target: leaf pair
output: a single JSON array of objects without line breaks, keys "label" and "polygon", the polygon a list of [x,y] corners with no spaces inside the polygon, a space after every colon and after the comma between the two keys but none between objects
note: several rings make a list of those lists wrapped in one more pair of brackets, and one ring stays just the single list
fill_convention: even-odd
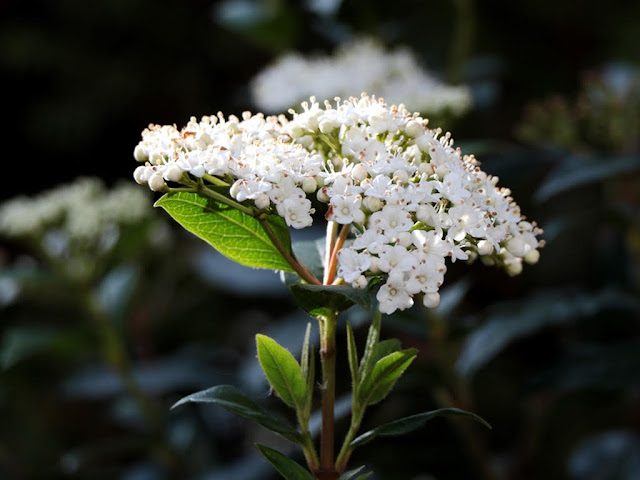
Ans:
[{"label": "leaf pair", "polygon": [[393,339],[379,341],[381,318],[380,312],[376,311],[369,331],[364,353],[359,364],[353,330],[347,325],[349,361],[354,391],[354,404],[356,409],[360,407],[365,408],[381,401],[388,395],[400,377],[416,357],[417,349],[410,349],[400,350],[400,341]]}]

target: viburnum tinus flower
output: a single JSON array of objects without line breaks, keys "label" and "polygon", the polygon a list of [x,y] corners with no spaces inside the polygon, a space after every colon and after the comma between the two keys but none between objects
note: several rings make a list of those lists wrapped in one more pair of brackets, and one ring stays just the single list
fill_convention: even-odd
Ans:
[{"label": "viburnum tinus flower", "polygon": [[298,112],[290,110],[291,117],[244,113],[242,117],[218,115],[192,119],[185,127],[150,125],[142,134],[142,140],[135,149],[134,156],[142,165],[135,170],[134,179],[156,191],[170,191],[174,184],[226,190],[233,200],[266,213],[274,213],[283,218],[287,226],[297,229],[307,228],[323,214],[326,221],[342,226],[343,247],[337,252],[335,272],[323,280],[335,284],[345,283],[359,289],[375,286],[381,312],[388,314],[411,307],[418,299],[427,307],[437,307],[448,262],[481,260],[504,269],[509,275],[521,273],[523,262],[536,263],[543,242],[537,238],[543,231],[523,216],[509,189],[498,187],[498,178],[482,171],[476,158],[455,148],[450,134],[428,127],[428,120],[406,109],[404,105],[387,104],[383,99],[363,94],[359,97],[320,104],[313,96]]},{"label": "viburnum tinus flower", "polygon": [[313,95],[320,100],[332,99],[336,96],[345,98],[365,92],[374,93],[390,102],[402,102],[409,108],[431,116],[447,111],[455,117],[462,115],[471,107],[471,95],[468,86],[447,84],[421,66],[416,57],[407,47],[385,49],[381,43],[373,38],[358,37],[341,45],[329,56],[314,55],[306,56],[299,53],[289,53],[281,56],[254,77],[251,83],[251,91],[256,107],[266,112],[280,112],[296,105]]}]

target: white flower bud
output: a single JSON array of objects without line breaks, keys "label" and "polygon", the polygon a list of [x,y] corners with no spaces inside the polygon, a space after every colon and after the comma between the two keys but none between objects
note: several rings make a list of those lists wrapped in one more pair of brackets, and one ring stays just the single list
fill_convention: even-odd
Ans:
[{"label": "white flower bud", "polygon": [[515,259],[517,260],[506,262],[505,265],[505,271],[506,271],[508,275],[513,276],[519,275],[522,271],[523,270],[522,261],[519,259]]},{"label": "white flower bud", "polygon": [[235,183],[231,185],[229,192],[231,196],[232,197],[236,199],[238,198],[238,195],[240,191],[240,186],[239,188],[240,181],[236,181]]},{"label": "white flower bud", "polygon": [[301,187],[304,192],[308,194],[315,192],[318,187],[318,184],[316,180],[312,177],[305,177],[302,182],[302,183]]},{"label": "white flower bud", "polygon": [[429,293],[425,293],[423,297],[423,305],[428,308],[433,308],[437,307],[440,303],[440,294],[437,292],[433,292]]},{"label": "white flower bud", "polygon": [[151,190],[157,192],[162,192],[167,189],[167,185],[160,172],[155,172],[150,178],[148,183]]},{"label": "white flower bud", "polygon": [[432,164],[426,162],[422,162],[418,167],[417,172],[422,175],[422,174],[426,174],[429,176],[433,174],[433,168]]},{"label": "white flower bud", "polygon": [[532,248],[520,237],[513,237],[508,240],[505,246],[508,252],[512,255],[516,257],[522,258]]},{"label": "white flower bud", "polygon": [[447,173],[448,174],[450,171],[447,167],[446,165],[441,165],[436,168],[435,172],[438,176],[441,181]]},{"label": "white flower bud", "polygon": [[409,247],[412,243],[412,237],[411,233],[407,232],[399,232],[396,238],[396,243],[404,247]]},{"label": "white flower bud", "polygon": [[409,181],[409,176],[406,170],[398,169],[393,174],[393,178],[399,182],[405,184]]},{"label": "white flower bud", "polygon": [[359,275],[356,279],[352,284],[353,287],[359,289],[363,289],[367,287],[368,285],[368,281],[364,275]]},{"label": "white flower bud", "polygon": [[164,163],[164,157],[161,152],[156,150],[157,151],[150,152],[148,158],[149,162],[154,165],[159,165]]},{"label": "white flower bud", "polygon": [[265,193],[259,193],[254,200],[254,202],[255,206],[260,209],[264,209],[268,207],[270,205],[270,201],[269,196]]},{"label": "white flower bud", "polygon": [[333,121],[329,120],[323,120],[319,122],[319,131],[325,134],[330,134],[337,126]]},{"label": "white flower bud", "polygon": [[524,259],[525,262],[532,265],[538,262],[540,255],[539,251],[536,249],[531,249],[525,254]]},{"label": "white flower bud", "polygon": [[148,155],[146,149],[141,145],[137,145],[134,150],[134,158],[139,162],[146,162],[148,159]]},{"label": "white flower bud", "polygon": [[369,271],[375,274],[380,272],[379,263],[379,257],[374,256],[370,256],[370,264]]},{"label": "white flower bud", "polygon": [[163,176],[165,180],[175,182],[180,182],[183,176],[183,170],[179,166],[172,162],[165,170]]},{"label": "white flower bud", "polygon": [[376,212],[382,209],[382,202],[379,198],[373,197],[365,197],[362,202],[362,204],[368,211],[372,212]]},{"label": "white flower bud", "polygon": [[430,147],[429,136],[425,134],[424,134],[417,136],[415,139],[415,143],[421,152],[428,152]]},{"label": "white flower bud", "polygon": [[487,266],[494,266],[496,263],[494,259],[492,257],[488,256],[481,256],[480,259],[483,264]]},{"label": "white flower bud", "polygon": [[424,132],[424,129],[420,123],[414,120],[410,120],[407,124],[405,128],[405,132],[408,136],[413,137],[419,137],[417,136]]},{"label": "white flower bud", "polygon": [[484,240],[480,240],[477,244],[477,250],[479,255],[489,255],[494,252],[494,248],[490,241]]},{"label": "white flower bud", "polygon": [[360,163],[353,167],[351,174],[352,179],[357,182],[361,182],[367,178],[368,176],[368,171],[365,165],[364,165]]},{"label": "white flower bud", "polygon": [[295,124],[293,124],[289,132],[292,138],[297,139],[301,137],[305,134],[305,130],[300,126]]},{"label": "white flower bud", "polygon": [[323,203],[327,203],[331,200],[330,199],[326,192],[326,188],[322,188],[317,191],[316,195],[318,200]]},{"label": "white flower bud", "polygon": [[146,184],[147,182],[145,178],[146,168],[148,167],[142,166],[138,166],[134,171],[134,180],[139,184]]}]

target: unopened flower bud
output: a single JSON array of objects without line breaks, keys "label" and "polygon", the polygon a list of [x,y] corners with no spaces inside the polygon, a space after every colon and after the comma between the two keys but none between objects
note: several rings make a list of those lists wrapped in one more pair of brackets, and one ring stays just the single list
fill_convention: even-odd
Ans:
[{"label": "unopened flower bud", "polygon": [[368,286],[368,282],[365,276],[363,275],[359,275],[353,283],[352,286],[355,288],[359,289],[363,289],[367,287]]},{"label": "unopened flower bud", "polygon": [[323,120],[319,122],[319,129],[321,133],[327,134],[331,133],[337,126],[333,121],[325,120]]},{"label": "unopened flower bud", "polygon": [[315,192],[318,187],[317,180],[312,177],[305,177],[302,182],[302,183],[301,187],[304,192],[308,194]]},{"label": "unopened flower bud", "polygon": [[424,134],[417,136],[415,139],[415,143],[421,152],[428,152],[430,144],[429,141],[429,136],[425,134]]},{"label": "unopened flower bud", "polygon": [[254,202],[255,206],[260,209],[264,209],[268,207],[270,205],[270,201],[269,196],[265,193],[260,193],[255,197]]},{"label": "unopened flower bud", "polygon": [[540,255],[539,251],[536,249],[531,249],[526,253],[524,257],[524,261],[532,265],[538,262]]},{"label": "unopened flower bud", "polygon": [[505,246],[509,253],[514,256],[520,258],[524,257],[531,247],[520,237],[513,237],[508,240]]},{"label": "unopened flower bud", "polygon": [[393,178],[398,181],[397,182],[405,184],[409,181],[409,176],[406,170],[398,169],[393,174]]},{"label": "unopened flower bud", "polygon": [[331,200],[330,199],[326,192],[326,187],[318,190],[316,194],[318,200],[323,203],[327,203]]},{"label": "unopened flower bud", "polygon": [[424,129],[420,123],[414,120],[410,120],[407,124],[405,128],[405,132],[408,136],[412,137],[416,137],[425,131],[424,130]]},{"label": "unopened flower bud", "polygon": [[141,184],[146,184],[147,182],[145,179],[146,175],[145,175],[147,167],[143,166],[138,166],[134,171],[133,175],[136,182],[136,183]]},{"label": "unopened flower bud", "polygon": [[490,241],[484,240],[480,240],[477,244],[477,250],[479,255],[489,255],[494,252],[494,248]]},{"label": "unopened flower bud", "polygon": [[446,165],[441,165],[437,167],[435,172],[441,180],[445,177],[444,176],[450,172]]},{"label": "unopened flower bud", "polygon": [[523,270],[522,261],[519,259],[514,259],[516,260],[509,261],[505,263],[505,270],[508,275],[513,276],[519,275],[522,271]]},{"label": "unopened flower bud", "polygon": [[440,294],[437,292],[433,292],[429,293],[425,293],[423,297],[423,305],[428,308],[433,308],[437,307],[440,303]]},{"label": "unopened flower bud", "polygon": [[376,212],[382,209],[382,202],[379,198],[373,197],[368,197],[370,196],[363,198],[362,204],[364,208],[371,212]]},{"label": "unopened flower bud", "polygon": [[353,167],[351,174],[352,179],[357,182],[361,182],[362,181],[368,177],[368,171],[365,165],[364,165],[360,163]]},{"label": "unopened flower bud", "polygon": [[140,145],[137,145],[134,150],[134,158],[139,162],[146,162],[148,159],[148,155],[146,149]]},{"label": "unopened flower bud", "polygon": [[150,178],[148,182],[149,188],[153,191],[158,192],[162,192],[167,189],[167,185],[160,172],[155,172]]},{"label": "unopened flower bud", "polygon": [[174,182],[178,182],[182,179],[183,175],[183,171],[179,166],[172,162],[165,170],[163,176],[165,180]]},{"label": "unopened flower bud", "polygon": [[396,243],[404,247],[410,247],[408,246],[412,244],[412,237],[411,233],[407,232],[399,232],[396,238]]}]

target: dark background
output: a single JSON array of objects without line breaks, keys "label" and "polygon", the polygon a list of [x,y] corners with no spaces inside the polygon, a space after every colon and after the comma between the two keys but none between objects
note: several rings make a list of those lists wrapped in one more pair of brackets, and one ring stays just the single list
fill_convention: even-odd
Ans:
[{"label": "dark background", "polygon": [[[604,140],[614,119],[640,119],[640,96],[594,113],[599,128],[577,142],[559,142],[554,135],[572,121],[573,110],[552,110],[529,137],[517,134],[530,105],[558,94],[569,105],[580,94],[585,76],[615,62],[637,67],[640,60],[640,3],[632,1],[599,2],[541,1],[359,1],[311,2],[238,2],[142,0],[24,2],[5,0],[0,5],[0,53],[5,173],[1,200],[33,194],[91,175],[113,186],[118,180],[133,181],[133,150],[148,123],[183,125],[192,116],[255,110],[247,86],[253,76],[287,50],[327,53],[353,34],[372,34],[390,46],[407,44],[429,68],[448,81],[468,83],[474,90],[475,108],[450,124],[454,139],[513,191],[524,212],[543,226],[547,243],[539,263],[513,278],[483,265],[452,264],[443,291],[444,307],[432,312],[416,310],[387,319],[383,332],[421,350],[419,358],[386,403],[370,411],[365,427],[442,406],[458,406],[479,413],[493,425],[492,432],[470,424],[435,420],[428,429],[397,439],[381,439],[356,453],[353,465],[367,464],[379,479],[612,480],[640,478],[640,295],[640,236],[637,129],[624,134],[636,139],[617,149]],[[255,455],[254,442],[275,442],[267,431],[235,418],[215,406],[168,411],[183,395],[223,382],[241,386],[268,407],[280,412],[280,404],[269,395],[255,359],[254,334],[267,332],[296,353],[308,318],[297,309],[272,272],[245,270],[220,257],[157,211],[157,221],[169,225],[173,242],[165,251],[140,248],[126,262],[123,298],[116,327],[144,395],[154,401],[164,422],[160,436],[98,353],[100,342],[81,307],[68,300],[83,288],[100,290],[103,280],[69,289],[44,268],[48,281],[25,283],[24,294],[0,307],[0,479],[158,479],[223,480],[276,478],[269,466]],[[2,276],[22,282],[12,263],[29,251],[21,241],[2,239]],[[357,310],[347,316],[362,343],[367,319]],[[53,326],[65,332],[64,341],[31,341]],[[341,393],[347,389],[347,370],[339,372]]]}]

